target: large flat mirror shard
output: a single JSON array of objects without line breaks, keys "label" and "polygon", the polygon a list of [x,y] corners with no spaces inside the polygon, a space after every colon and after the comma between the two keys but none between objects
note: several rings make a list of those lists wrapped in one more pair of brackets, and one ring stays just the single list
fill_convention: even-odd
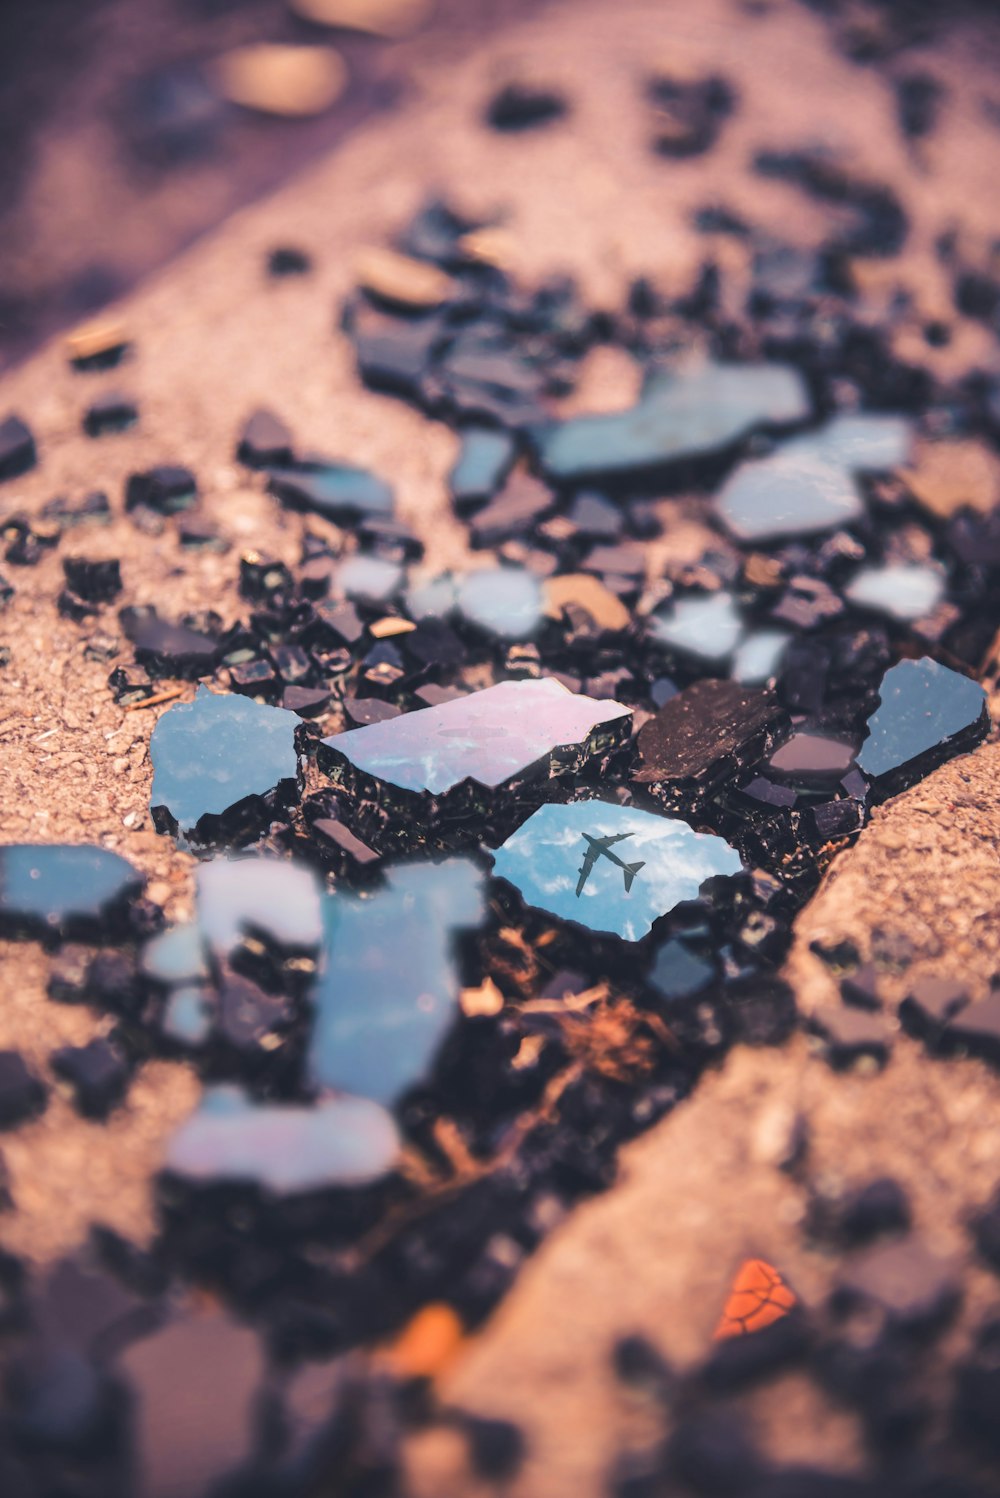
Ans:
[{"label": "large flat mirror shard", "polygon": [[788,425],[809,419],[811,404],[805,382],[795,368],[778,364],[732,365],[691,361],[675,371],[655,373],[648,379],[638,403],[627,411],[575,417],[544,429],[536,437],[539,458],[544,474],[556,484],[578,484],[588,480],[616,482],[722,451],[758,427]]},{"label": "large flat mirror shard", "polygon": [[541,806],[494,854],[494,874],[516,889],[525,904],[600,934],[610,934],[632,943],[647,937],[655,922],[683,902],[696,900],[706,880],[739,874],[743,867],[741,857],[722,837],[694,832],[685,822],[602,801],[593,800]]},{"label": "large flat mirror shard", "polygon": [[464,697],[330,737],[322,742],[319,752],[319,766],[337,780],[349,780],[353,771],[380,786],[419,796],[445,797],[470,781],[488,792],[497,792],[521,776],[579,771],[590,759],[625,741],[632,711],[620,703],[572,693],[552,678],[501,683]]},{"label": "large flat mirror shard", "polygon": [[905,463],[910,453],[911,427],[902,417],[858,414],[837,416],[817,430],[788,440],[769,456],[743,462],[725,482],[713,501],[716,512],[728,530],[739,540],[755,542],[779,537],[818,534],[858,520],[866,507],[857,480],[858,473],[890,470]]},{"label": "large flat mirror shard", "polygon": [[875,799],[882,799],[911,786],[951,756],[967,751],[986,736],[990,725],[985,693],[977,683],[927,657],[899,662],[885,673],[879,689],[880,704],[867,722],[867,736],[857,756],[857,764],[872,781]]},{"label": "large flat mirror shard", "polygon": [[429,1074],[442,1043],[458,1014],[460,985],[454,950],[456,934],[479,924],[485,913],[481,873],[471,861],[458,858],[442,862],[401,865],[389,870],[385,887],[364,899],[339,893],[324,900],[324,960],[315,990],[315,1024],[309,1050],[309,1073],[316,1086],[343,1090],[390,1106]]},{"label": "large flat mirror shard", "polygon": [[393,1168],[399,1153],[400,1141],[396,1125],[385,1109],[362,1097],[322,1098],[314,1104],[255,1103],[239,1086],[219,1086],[207,1089],[198,1108],[170,1137],[165,1162],[166,1171],[193,1184],[246,1182],[278,1196],[366,1185],[381,1178]]},{"label": "large flat mirror shard", "polygon": [[298,763],[294,737],[300,720],[295,713],[255,702],[243,696],[215,694],[200,686],[194,701],[174,706],[161,717],[151,735],[150,756],[155,770],[150,805],[157,829],[208,842],[223,834],[237,834],[242,823],[255,824],[264,819],[266,801],[292,798],[296,790]]},{"label": "large flat mirror shard", "polygon": [[107,929],[119,926],[126,917],[129,900],[143,887],[144,876],[126,859],[112,851],[91,844],[69,845],[14,844],[0,847],[0,935],[32,937],[100,937]]}]

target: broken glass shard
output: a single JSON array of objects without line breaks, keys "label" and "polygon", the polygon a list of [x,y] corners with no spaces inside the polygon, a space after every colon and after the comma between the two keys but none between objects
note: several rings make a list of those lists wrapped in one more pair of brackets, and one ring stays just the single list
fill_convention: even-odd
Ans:
[{"label": "broken glass shard", "polygon": [[0,932],[12,936],[69,935],[80,939],[99,934],[105,926],[117,925],[126,913],[128,903],[140,890],[144,881],[137,869],[122,856],[94,845],[51,845],[17,844],[0,847]]},{"label": "broken glass shard", "polygon": [[355,598],[373,603],[382,603],[392,598],[402,584],[404,573],[399,564],[376,557],[355,555],[343,563],[338,570],[336,579],[339,590],[349,598]]},{"label": "broken glass shard", "polygon": [[901,417],[869,415],[839,415],[818,430],[783,443],[771,456],[742,463],[721,488],[714,502],[717,514],[732,534],[744,542],[790,535],[806,535],[831,530],[854,521],[864,513],[864,501],[855,476],[860,472],[889,470],[907,461],[910,447],[910,424]]},{"label": "broken glass shard", "polygon": [[542,585],[535,575],[523,568],[503,567],[469,573],[458,586],[457,609],[467,621],[503,639],[517,640],[527,638],[535,632],[543,615]]},{"label": "broken glass shard", "polygon": [[984,691],[977,683],[925,656],[918,660],[903,660],[884,674],[879,690],[880,703],[867,722],[867,736],[857,756],[857,764],[872,781],[875,794],[879,799],[896,793],[919,780],[951,756],[968,750],[984,738],[990,727]]},{"label": "broken glass shard", "polygon": [[442,796],[469,781],[491,790],[541,765],[542,774],[552,775],[581,767],[588,759],[623,740],[631,720],[630,709],[615,701],[599,701],[570,691],[550,678],[501,683],[436,707],[425,708],[325,739],[320,746],[320,767],[337,780],[350,770],[407,792]]},{"label": "broken glass shard", "polygon": [[422,620],[428,618],[442,618],[451,613],[455,607],[457,599],[457,584],[450,572],[429,579],[410,588],[405,595],[405,604],[408,613],[413,620]]},{"label": "broken glass shard", "polygon": [[268,478],[270,491],[286,504],[295,508],[314,511],[337,523],[349,523],[369,515],[387,515],[392,513],[394,501],[392,488],[368,470],[345,464],[318,460],[303,463],[293,468],[271,468]]},{"label": "broken glass shard", "polygon": [[453,948],[458,932],[479,925],[485,913],[481,873],[468,859],[452,859],[445,862],[401,865],[387,871],[386,886],[363,900],[343,893],[328,897],[324,904],[325,940],[324,963],[315,991],[315,1025],[309,1051],[309,1072],[317,1086],[332,1088],[391,1105],[411,1087],[425,1079],[459,1011],[460,981]]},{"label": "broken glass shard", "polygon": [[769,759],[768,770],[779,778],[792,784],[807,787],[839,782],[850,768],[854,759],[854,746],[826,736],[807,732],[796,732]]},{"label": "broken glass shard", "polygon": [[715,976],[714,966],[694,953],[679,939],[671,938],[656,953],[653,966],[647,980],[650,986],[659,994],[669,1000],[685,999],[705,989]]},{"label": "broken glass shard", "polygon": [[203,941],[219,960],[225,958],[246,935],[261,937],[289,952],[308,952],[318,948],[323,937],[319,882],[309,869],[275,858],[214,859],[201,864],[196,872],[198,925]]},{"label": "broken glass shard", "polygon": [[675,651],[711,663],[721,663],[733,654],[746,628],[733,595],[729,591],[721,590],[710,595],[682,597],[668,610],[653,616],[650,622],[653,639]]},{"label": "broken glass shard", "polygon": [[806,384],[796,369],[778,364],[732,365],[693,362],[674,371],[651,375],[636,406],[622,412],[580,416],[541,430],[535,435],[540,459],[545,475],[559,483],[580,483],[588,479],[618,480],[720,451],[759,427],[785,425],[806,420],[812,411]]},{"label": "broken glass shard", "polygon": [[133,642],[137,661],[154,674],[195,677],[208,674],[217,660],[219,649],[219,637],[187,625],[159,618],[154,609],[126,608],[119,611],[119,619],[125,634]]},{"label": "broken glass shard", "polygon": [[652,793],[667,806],[678,806],[712,792],[723,781],[767,755],[791,727],[787,711],[770,692],[746,688],[730,681],[700,680],[672,697],[641,728],[637,741],[641,765],[634,778],[637,783],[649,785]]},{"label": "broken glass shard", "polygon": [[497,547],[507,540],[521,538],[553,508],[554,498],[550,490],[531,474],[517,469],[508,479],[504,487],[492,501],[473,515],[470,521],[470,536],[472,545],[477,548]]},{"label": "broken glass shard", "polygon": [[739,854],[719,836],[694,832],[686,823],[644,811],[594,800],[541,806],[494,854],[494,875],[510,883],[527,905],[600,933],[609,933],[631,942],[643,940],[658,919],[683,902],[696,900],[708,879],[739,874],[743,866]]},{"label": "broken glass shard", "polygon": [[932,612],[945,594],[945,579],[939,570],[934,567],[916,564],[892,564],[881,567],[865,568],[858,572],[845,590],[845,597],[855,604],[903,622],[919,620]]},{"label": "broken glass shard", "polygon": [[171,991],[166,1001],[160,1023],[161,1029],[164,1036],[180,1045],[194,1047],[202,1045],[211,1033],[213,1017],[213,1005],[206,991],[194,985],[187,985]]},{"label": "broken glass shard", "polygon": [[266,798],[289,799],[295,794],[298,763],[294,737],[300,722],[296,714],[235,695],[217,695],[200,686],[194,701],[171,707],[158,721],[150,739],[150,755],[154,770],[150,809],[157,829],[210,839],[220,831],[220,819],[226,819],[227,824],[260,817]]},{"label": "broken glass shard", "polygon": [[248,1182],[279,1196],[338,1187],[355,1187],[382,1178],[395,1164],[400,1146],[397,1129],[389,1113],[366,1097],[325,1098],[314,1104],[256,1104],[239,1087],[221,1086],[207,1089],[196,1112],[176,1131],[168,1144],[166,1170],[193,1183]]},{"label": "broken glass shard", "polygon": [[128,1393],[129,1423],[130,1490],[139,1498],[183,1498],[228,1490],[240,1480],[235,1475],[251,1466],[260,1445],[259,1403],[266,1378],[263,1342],[256,1332],[219,1312],[200,1307],[179,1316],[127,1348],[117,1364]]},{"label": "broken glass shard", "polygon": [[166,986],[189,982],[196,983],[208,978],[208,973],[199,928],[193,924],[184,924],[162,932],[150,940],[143,949],[140,967],[146,976]]},{"label": "broken glass shard", "polygon": [[470,426],[460,432],[461,446],[459,455],[449,477],[449,487],[454,505],[460,512],[470,507],[487,502],[497,492],[513,464],[516,454],[516,443],[512,435],[502,429]]},{"label": "broken glass shard", "polygon": [[759,630],[747,634],[734,651],[731,668],[732,679],[746,686],[762,685],[777,675],[790,635],[781,630]]}]

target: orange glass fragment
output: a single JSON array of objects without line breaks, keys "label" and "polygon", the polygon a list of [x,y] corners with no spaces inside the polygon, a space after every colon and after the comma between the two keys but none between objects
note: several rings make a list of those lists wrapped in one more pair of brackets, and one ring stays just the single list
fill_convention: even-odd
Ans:
[{"label": "orange glass fragment", "polygon": [[774,1267],[761,1259],[748,1259],[741,1266],[736,1276],[721,1318],[715,1332],[715,1340],[723,1340],[756,1332],[786,1316],[796,1304],[797,1297]]},{"label": "orange glass fragment", "polygon": [[410,1320],[390,1347],[386,1349],[386,1360],[395,1375],[401,1378],[434,1378],[452,1361],[458,1351],[464,1335],[464,1328],[461,1320],[453,1308],[443,1303],[433,1303],[426,1306]]}]

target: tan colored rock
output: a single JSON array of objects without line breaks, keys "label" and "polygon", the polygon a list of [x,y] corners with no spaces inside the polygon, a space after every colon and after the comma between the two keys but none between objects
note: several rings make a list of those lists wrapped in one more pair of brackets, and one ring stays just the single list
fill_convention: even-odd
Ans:
[{"label": "tan colored rock", "polygon": [[316,24],[337,28],[357,30],[390,39],[411,35],[427,18],[433,8],[433,0],[290,0],[290,7],[295,14]]},{"label": "tan colored rock", "polygon": [[291,117],[305,117],[323,113],[334,104],[346,87],[348,76],[347,64],[333,48],[257,43],[234,49],[217,60],[215,74],[220,93],[231,102],[262,113]]},{"label": "tan colored rock", "polygon": [[413,309],[430,309],[440,306],[454,295],[456,288],[452,278],[432,264],[409,257],[383,246],[371,246],[356,259],[355,267],[358,285],[386,302]]},{"label": "tan colored rock", "polygon": [[917,500],[931,513],[941,518],[947,518],[960,508],[967,507],[985,513],[993,509],[1000,499],[1000,460],[981,442],[973,438],[919,443],[913,467],[902,470],[900,475]]},{"label": "tan colored rock", "polygon": [[631,617],[627,608],[597,577],[589,574],[563,574],[545,579],[543,587],[546,613],[557,618],[564,607],[570,604],[578,606],[586,611],[601,628],[615,633],[627,628]]}]

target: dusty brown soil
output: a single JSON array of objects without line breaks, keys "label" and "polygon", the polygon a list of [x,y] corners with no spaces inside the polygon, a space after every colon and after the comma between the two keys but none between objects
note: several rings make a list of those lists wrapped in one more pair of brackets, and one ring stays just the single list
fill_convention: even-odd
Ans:
[{"label": "dusty brown soil", "polygon": [[[648,272],[673,291],[689,284],[706,245],[689,227],[690,210],[716,198],[760,224],[811,242],[824,231],[824,213],[785,184],[749,175],[746,164],[759,147],[824,140],[896,188],[912,219],[906,260],[866,269],[874,315],[895,282],[912,286],[917,304],[909,353],[950,374],[995,357],[982,327],[958,318],[951,347],[935,351],[917,338],[917,323],[951,307],[933,245],[937,234],[959,220],[975,234],[996,233],[995,172],[998,138],[982,109],[993,85],[984,35],[959,33],[919,62],[952,81],[951,106],[937,135],[915,157],[896,131],[889,83],[831,53],[824,23],[796,5],[665,7],[657,0],[622,0],[619,5],[564,4],[509,34],[502,49],[419,75],[420,97],[403,116],[378,122],[267,203],[244,213],[120,307],[136,345],[136,359],[106,377],[74,375],[57,344],[5,381],[0,402],[32,422],[43,460],[36,472],[3,487],[3,509],[36,511],[52,495],[106,487],[116,511],[111,527],[70,533],[61,551],[121,557],[127,603],[155,602],[168,615],[209,604],[230,620],[242,612],[234,585],[240,548],[295,557],[304,522],[282,510],[232,459],[235,434],[250,409],[263,402],[288,421],[300,443],[373,467],[396,484],[401,513],[426,536],[431,568],[465,560],[464,533],[447,515],[444,480],[457,446],[450,431],[360,387],[334,318],[361,248],[383,242],[435,186],[473,214],[504,211],[526,281],[567,269],[597,305],[617,305],[631,276]],[[1000,1082],[977,1063],[930,1064],[905,1040],[882,1077],[834,1078],[801,1040],[781,1052],[738,1052],[680,1109],[625,1153],[621,1186],[578,1212],[542,1251],[446,1385],[445,1393],[523,1420],[534,1452],[517,1492],[552,1495],[599,1492],[611,1452],[635,1417],[615,1403],[606,1354],[615,1333],[641,1326],[682,1363],[703,1353],[732,1269],[748,1249],[779,1261],[806,1301],[823,1295],[831,1266],[798,1239],[802,1192],[772,1165],[766,1140],[777,1115],[798,1107],[810,1118],[819,1169],[844,1180],[890,1170],[912,1190],[919,1226],[947,1252],[963,1251],[962,1204],[985,1197],[1000,1172],[1000,1145],[991,1124]],[[7,569],[18,590],[0,625],[12,658],[2,677],[0,795],[3,840],[94,840],[127,854],[148,873],[173,919],[189,909],[191,861],[150,829],[148,738],[159,710],[123,713],[105,686],[109,666],[83,659],[84,630],[56,614],[60,554],[29,570]],[[930,964],[958,963],[985,984],[997,934],[983,935],[1000,842],[995,748],[985,747],[884,809],[805,913],[788,971],[806,1008],[821,981],[806,945],[813,934],[846,931],[863,943],[868,920],[898,921]],[[183,1065],[144,1068],[110,1127],[82,1125],[64,1100],[4,1144],[17,1210],[0,1221],[0,1243],[42,1259],[71,1248],[95,1219],[142,1238],[152,1229],[151,1178],[170,1130],[194,1103],[199,1084]],[[640,85],[655,58],[672,68],[722,71],[738,85],[742,106],[709,159],[677,163],[654,158]],[[228,555],[182,553],[172,525],[151,539],[122,516],[122,486],[129,471],[162,461],[188,464],[200,475],[203,511],[233,543]],[[42,1067],[55,1045],[96,1031],[103,1021],[45,999],[45,964],[33,946],[4,945],[0,1046],[18,1046]],[[851,1464],[857,1454],[853,1425],[793,1379],[752,1398],[763,1441],[784,1453]],[[567,87],[576,105],[571,124],[512,141],[469,127],[498,76],[514,64]],[[105,386],[135,393],[142,417],[133,432],[91,443],[79,433],[83,408]],[[437,1436],[412,1457],[420,1492],[466,1491],[464,1473]],[[264,282],[263,258],[278,237],[315,254],[316,274],[279,285]],[[621,399],[634,374],[614,363],[592,370],[586,403]],[[664,505],[667,546],[696,543],[683,498]],[[970,1273],[966,1317],[947,1345],[960,1346],[970,1317],[995,1293],[987,1276]],[[720,244],[738,283],[740,252]]]}]

